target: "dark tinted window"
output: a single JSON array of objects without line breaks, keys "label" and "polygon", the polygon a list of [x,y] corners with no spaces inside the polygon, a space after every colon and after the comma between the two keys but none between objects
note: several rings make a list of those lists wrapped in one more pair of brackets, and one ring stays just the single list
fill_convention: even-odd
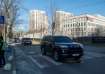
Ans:
[{"label": "dark tinted window", "polygon": [[25,41],[26,40],[32,40],[29,38],[25,38],[21,39]]},{"label": "dark tinted window", "polygon": [[62,43],[66,43],[64,42],[69,43],[73,42],[70,38],[61,36],[57,36],[59,37],[53,37],[54,42]]}]

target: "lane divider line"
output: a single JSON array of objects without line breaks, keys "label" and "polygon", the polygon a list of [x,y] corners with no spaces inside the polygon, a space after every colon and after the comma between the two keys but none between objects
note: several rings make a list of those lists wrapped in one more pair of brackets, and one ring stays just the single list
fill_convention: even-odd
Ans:
[{"label": "lane divider line", "polygon": [[39,55],[48,61],[55,65],[60,65],[64,63],[57,62],[50,58],[50,57]]},{"label": "lane divider line", "polygon": [[41,64],[36,60],[30,56],[28,56],[38,67],[42,69],[46,67],[48,66],[46,66]]}]

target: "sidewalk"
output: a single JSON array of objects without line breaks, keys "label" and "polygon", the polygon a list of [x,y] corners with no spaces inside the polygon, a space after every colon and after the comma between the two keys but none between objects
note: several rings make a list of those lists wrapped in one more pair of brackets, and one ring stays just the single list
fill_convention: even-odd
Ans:
[{"label": "sidewalk", "polygon": [[12,74],[13,66],[13,51],[11,47],[9,46],[5,48],[5,57],[6,63],[4,67],[2,68],[0,68],[0,74]]}]

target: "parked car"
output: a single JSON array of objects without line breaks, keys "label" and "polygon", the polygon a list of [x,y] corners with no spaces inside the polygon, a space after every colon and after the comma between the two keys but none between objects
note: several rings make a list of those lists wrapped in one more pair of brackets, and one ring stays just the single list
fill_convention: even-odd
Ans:
[{"label": "parked car", "polygon": [[23,46],[24,45],[32,45],[32,41],[31,38],[22,38],[21,42]]},{"label": "parked car", "polygon": [[66,36],[44,36],[41,42],[41,49],[42,55],[46,55],[50,54],[56,61],[60,61],[65,59],[68,58],[74,59],[76,61],[80,61],[78,62],[82,61],[80,59],[83,55],[83,49],[84,49],[82,44],[74,42],[73,40]]},{"label": "parked car", "polygon": [[20,42],[20,39],[18,38],[14,38],[13,42],[18,43]]}]

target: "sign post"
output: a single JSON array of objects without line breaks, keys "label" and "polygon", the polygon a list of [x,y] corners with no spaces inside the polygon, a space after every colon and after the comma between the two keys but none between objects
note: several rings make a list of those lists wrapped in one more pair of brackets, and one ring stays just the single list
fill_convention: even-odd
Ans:
[{"label": "sign post", "polygon": [[3,32],[4,40],[5,41],[6,41],[6,37],[5,30],[5,20],[4,16],[0,16],[0,31]]},{"label": "sign post", "polygon": [[4,16],[0,16],[0,24],[4,24]]}]

